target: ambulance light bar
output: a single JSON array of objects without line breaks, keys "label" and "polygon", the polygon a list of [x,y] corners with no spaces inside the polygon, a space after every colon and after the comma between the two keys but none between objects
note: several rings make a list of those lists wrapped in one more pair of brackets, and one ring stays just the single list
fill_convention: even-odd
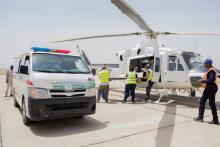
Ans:
[{"label": "ambulance light bar", "polygon": [[61,53],[68,54],[72,51],[69,50],[61,49],[53,49],[47,48],[35,47],[30,48],[35,52],[48,52]]}]

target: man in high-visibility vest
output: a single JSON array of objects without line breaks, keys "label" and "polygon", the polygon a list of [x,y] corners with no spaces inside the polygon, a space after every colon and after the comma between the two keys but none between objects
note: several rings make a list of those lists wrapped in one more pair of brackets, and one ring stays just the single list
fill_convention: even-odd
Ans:
[{"label": "man in high-visibility vest", "polygon": [[135,101],[135,92],[136,86],[138,79],[137,72],[136,74],[137,67],[132,67],[134,68],[131,68],[129,72],[126,76],[126,81],[127,79],[125,87],[124,99],[123,102],[126,103],[129,96],[130,94],[131,96],[133,104]]},{"label": "man in high-visibility vest", "polygon": [[147,84],[146,91],[146,96],[145,101],[150,101],[150,94],[153,84],[152,80],[153,74],[153,70],[152,70],[150,65],[147,65],[146,68],[147,68],[146,73]]},{"label": "man in high-visibility vest", "polygon": [[218,77],[216,69],[212,66],[212,60],[210,59],[206,59],[204,63],[204,67],[208,70],[207,71],[205,74],[204,79],[200,82],[202,82],[202,87],[204,87],[205,88],[203,94],[203,95],[200,100],[199,113],[198,117],[194,119],[197,121],[198,121],[202,122],[203,120],[204,113],[205,109],[205,104],[208,99],[209,99],[209,103],[212,111],[213,119],[211,122],[208,123],[213,124],[219,124],[218,116],[217,111],[217,110],[215,102],[215,96],[217,92],[218,88],[216,82],[216,81]]},{"label": "man in high-visibility vest", "polygon": [[98,102],[100,101],[100,97],[102,96],[106,103],[107,102],[108,102],[109,86],[109,82],[110,74],[108,70],[106,65],[104,65],[102,69],[99,73],[99,81],[100,83],[98,91]]}]

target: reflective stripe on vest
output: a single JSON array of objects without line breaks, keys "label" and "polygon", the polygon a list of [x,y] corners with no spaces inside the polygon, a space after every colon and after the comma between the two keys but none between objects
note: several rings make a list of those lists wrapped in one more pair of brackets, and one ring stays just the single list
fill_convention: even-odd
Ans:
[{"label": "reflective stripe on vest", "polygon": [[[215,79],[214,83],[217,85],[216,81],[218,78],[217,70],[213,67],[209,69],[205,74],[203,78],[203,80],[207,80],[208,73],[212,70],[214,71],[216,76]],[[206,83],[202,83],[201,86],[202,88],[206,88],[207,86],[207,84]]]},{"label": "reflective stripe on vest", "polygon": [[99,72],[99,77],[100,83],[108,83],[109,81],[109,71],[107,70],[103,70]]},{"label": "reflective stripe on vest", "polygon": [[152,80],[153,74],[153,70],[152,69],[148,69],[149,73],[147,75],[147,80],[150,81]]},{"label": "reflective stripe on vest", "polygon": [[127,78],[127,84],[137,84],[136,77],[136,72],[129,72]]}]

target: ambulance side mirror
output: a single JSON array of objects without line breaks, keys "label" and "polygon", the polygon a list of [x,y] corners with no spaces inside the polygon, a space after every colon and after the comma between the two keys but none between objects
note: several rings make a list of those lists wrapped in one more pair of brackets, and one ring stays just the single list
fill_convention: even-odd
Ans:
[{"label": "ambulance side mirror", "polygon": [[28,71],[28,66],[21,65],[20,68],[20,73],[23,74],[28,75],[29,74]]}]

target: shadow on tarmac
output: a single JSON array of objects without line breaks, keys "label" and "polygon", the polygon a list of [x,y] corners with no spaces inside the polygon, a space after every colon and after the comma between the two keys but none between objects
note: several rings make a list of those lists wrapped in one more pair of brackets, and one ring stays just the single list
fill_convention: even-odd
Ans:
[{"label": "shadow on tarmac", "polygon": [[33,133],[34,134],[38,136],[49,137],[55,137],[66,136],[70,135],[83,133],[85,132],[96,131],[104,128],[108,126],[105,123],[98,121],[92,117],[86,116],[83,118],[75,118],[63,119],[53,120],[38,122],[34,122],[34,123],[30,125],[30,129]]},{"label": "shadow on tarmac", "polygon": [[[175,116],[176,110],[176,104],[171,104],[173,103],[166,105],[166,110],[164,112],[163,117],[162,117],[160,122],[159,125],[157,132],[157,135],[155,139],[156,143],[156,147],[170,147],[171,145],[174,129],[175,120],[176,114]],[[169,122],[169,125],[166,125],[167,122]],[[170,113],[165,113],[168,112]],[[170,114],[171,113],[173,114]],[[170,120],[167,120],[168,119]]]}]

